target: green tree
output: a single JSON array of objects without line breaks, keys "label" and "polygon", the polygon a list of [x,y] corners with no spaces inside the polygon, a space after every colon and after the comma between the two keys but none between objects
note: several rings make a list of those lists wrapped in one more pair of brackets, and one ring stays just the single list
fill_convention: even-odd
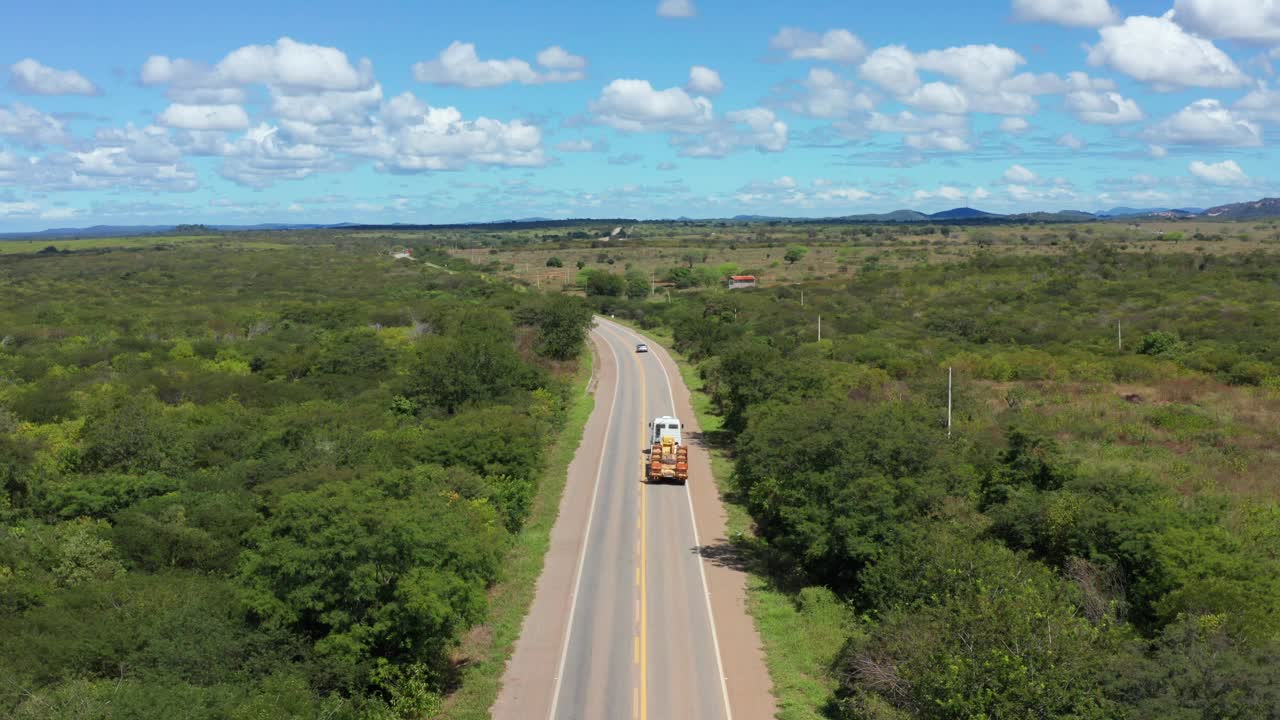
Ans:
[{"label": "green tree", "polygon": [[567,360],[577,357],[581,352],[593,322],[593,313],[590,307],[580,299],[568,295],[558,294],[549,296],[544,300],[535,304],[531,311],[531,320],[538,331],[537,349],[540,354],[558,360]]},{"label": "green tree", "polygon": [[623,276],[600,270],[594,270],[587,273],[586,292],[588,296],[622,297],[626,289],[626,283]]},{"label": "green tree", "polygon": [[81,433],[84,445],[84,463],[88,469],[103,471],[116,470],[131,472],[155,471],[169,473],[188,468],[193,451],[190,441],[161,404],[148,394],[138,394],[123,388],[114,388],[95,400],[88,413]]},{"label": "green tree", "polygon": [[287,494],[273,510],[269,520],[251,535],[251,547],[243,556],[237,576],[245,603],[266,628],[288,628],[311,639],[329,670],[349,684],[369,683],[379,658],[395,663],[421,663],[432,669],[436,689],[460,633],[480,618],[485,606],[485,587],[495,579],[507,540],[490,507],[481,502],[442,498],[438,486],[399,481],[388,483],[329,483],[312,492]]},{"label": "green tree", "polygon": [[649,296],[650,292],[650,280],[639,273],[633,271],[626,274],[626,295],[629,299],[636,300],[643,299]]},{"label": "green tree", "polygon": [[558,256],[552,256],[547,259],[545,263],[546,267],[561,268],[563,267],[563,262]]},{"label": "green tree", "polygon": [[32,482],[30,476],[31,465],[35,458],[36,444],[18,434],[16,430],[16,423],[5,424],[10,419],[5,410],[0,407],[0,491],[3,495],[0,501],[0,510],[4,509],[6,503],[8,508],[26,508],[29,504],[32,491]]},{"label": "green tree", "polygon": [[1167,355],[1178,350],[1182,344],[1177,334],[1164,331],[1153,331],[1143,336],[1139,343],[1138,352],[1145,355]]},{"label": "green tree", "polygon": [[956,718],[1068,718],[1099,720],[1117,717],[1117,709],[1101,690],[1101,661],[1109,656],[1112,641],[1106,626],[1095,626],[1077,612],[1073,590],[1044,567],[1025,560],[999,546],[963,540],[944,541],[941,537],[913,548],[931,581],[918,587],[919,601],[897,606],[885,613],[868,638],[848,644],[839,663],[838,716],[846,719],[911,717],[921,720],[950,720]]},{"label": "green tree", "polygon": [[852,590],[862,569],[914,532],[914,524],[939,508],[948,492],[960,493],[972,488],[972,471],[945,450],[945,438],[926,407],[902,403],[884,403],[865,407],[843,401],[813,400],[769,403],[749,410],[747,427],[738,438],[735,486],[746,497],[761,536],[812,584],[824,584],[840,593]]},{"label": "green tree", "polygon": [[807,248],[797,245],[792,245],[787,247],[784,257],[785,261],[790,264],[794,264],[803,259],[808,252]]},{"label": "green tree", "polygon": [[1280,718],[1280,644],[1273,639],[1246,641],[1230,632],[1220,615],[1190,615],[1178,619],[1151,642],[1136,641],[1109,660],[1103,677],[1105,692],[1128,709],[1126,716],[1135,720],[1243,720]]},{"label": "green tree", "polygon": [[516,352],[510,336],[498,329],[462,328],[458,333],[427,337],[419,342],[405,384],[403,396],[444,410],[450,414],[456,413],[464,404],[495,401],[528,384],[532,378],[531,371]]}]

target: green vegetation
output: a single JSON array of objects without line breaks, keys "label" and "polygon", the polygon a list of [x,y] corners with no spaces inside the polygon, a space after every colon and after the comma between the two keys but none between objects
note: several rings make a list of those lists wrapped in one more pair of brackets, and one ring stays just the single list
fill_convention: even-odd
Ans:
[{"label": "green vegetation", "polygon": [[591,404],[576,366],[591,314],[581,299],[528,293],[482,278],[446,256],[415,246],[416,262],[391,260],[378,242],[329,233],[269,234],[277,249],[259,250],[254,238],[133,247],[116,242],[65,252],[0,257],[0,523],[0,678],[0,715],[18,718],[423,718],[446,711],[470,718],[493,687],[528,604],[572,448]]},{"label": "green vegetation", "polygon": [[489,717],[489,710],[497,698],[501,677],[518,638],[524,618],[533,600],[537,581],[543,567],[543,559],[549,547],[551,530],[558,515],[560,501],[567,479],[569,466],[578,448],[587,421],[594,407],[594,396],[586,392],[592,369],[589,362],[584,362],[575,383],[564,427],[556,444],[550,448],[538,495],[533,502],[528,521],[516,538],[505,564],[506,570],[501,582],[491,590],[489,612],[484,622],[465,637],[459,652],[472,661],[464,668],[459,689],[448,698],[442,716],[454,720],[482,720]]},{"label": "green vegetation", "polygon": [[[580,357],[592,308],[625,318],[678,348],[729,507],[730,535],[751,571],[749,595],[785,718],[1280,718],[1280,509],[1280,359],[1275,226],[1207,223],[957,226],[752,223],[636,223],[606,242],[611,226],[219,233],[0,244],[0,605],[0,714],[21,718],[360,718],[485,717],[533,592],[568,463],[590,408]],[[755,273],[764,290],[723,292],[726,274]],[[947,367],[955,369],[955,428],[944,428]],[[390,259],[388,248],[412,246],[416,261]]]},{"label": "green vegetation", "polygon": [[[752,573],[749,602],[765,644],[783,718],[1280,718],[1280,590],[1279,395],[1280,351],[1276,347],[1280,255],[1211,256],[1122,253],[1101,245],[1052,259],[988,254],[947,266],[866,270],[854,281],[808,284],[803,307],[797,289],[683,294],[676,302],[629,305],[609,300],[610,311],[666,336],[698,372],[702,396],[723,423],[706,425],[714,454],[733,458],[726,499],[750,512],[752,529],[736,542]],[[955,427],[949,439],[946,424],[946,367],[956,369]],[[823,315],[823,341],[815,342],[817,313]],[[1116,321],[1128,337],[1118,347]]]}]

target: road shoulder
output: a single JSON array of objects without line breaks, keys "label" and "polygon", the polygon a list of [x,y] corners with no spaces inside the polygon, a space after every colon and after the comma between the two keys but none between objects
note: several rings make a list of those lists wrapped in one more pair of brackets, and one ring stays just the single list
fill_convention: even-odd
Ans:
[{"label": "road shoulder", "polygon": [[618,378],[616,358],[606,342],[593,332],[590,339],[595,357],[593,381],[596,403],[584,430],[578,450],[569,466],[565,486],[531,607],[524,619],[514,651],[507,666],[490,716],[496,720],[518,720],[547,717],[551,707],[562,644],[567,628],[578,561],[585,535],[597,470],[604,449],[607,418],[611,415]]}]

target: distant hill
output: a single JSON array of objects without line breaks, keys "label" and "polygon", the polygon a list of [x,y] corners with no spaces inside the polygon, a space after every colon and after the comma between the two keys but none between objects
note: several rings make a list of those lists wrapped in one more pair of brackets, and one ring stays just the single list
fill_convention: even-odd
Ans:
[{"label": "distant hill", "polygon": [[1099,218],[1093,214],[1081,211],[1069,210],[1054,212],[1043,212],[1025,213],[1007,216],[1003,216],[1010,220],[1021,222],[1088,222]]},{"label": "distant hill", "polygon": [[1096,216],[1104,218],[1139,216],[1169,211],[1169,208],[1135,208],[1122,206],[1096,212]]},{"label": "distant hill", "polygon": [[1204,211],[1201,216],[1207,218],[1226,220],[1244,220],[1280,217],[1280,198],[1265,198],[1257,201],[1224,205],[1211,208]]},{"label": "distant hill", "polygon": [[924,222],[929,220],[929,216],[914,210],[903,209],[887,213],[852,215],[837,219],[858,222],[907,223],[916,222]]},{"label": "distant hill", "polygon": [[928,218],[932,220],[968,220],[999,217],[998,215],[982,211],[967,207],[961,207],[935,213],[929,215]]},{"label": "distant hill", "polygon": [[[661,219],[648,222],[750,222],[833,224],[846,223],[953,223],[963,225],[1023,223],[1067,223],[1099,220],[1130,221],[1138,219],[1188,219],[1249,220],[1263,218],[1280,218],[1280,198],[1265,198],[1260,200],[1224,205],[1204,210],[1197,208],[1137,208],[1121,206],[1093,213],[1071,210],[1053,212],[1035,211],[1004,215],[963,207],[927,214],[909,208],[888,212],[814,218],[743,214],[727,218],[692,218],[683,216],[673,219]],[[101,225],[83,228],[57,228],[31,232],[0,233],[0,239],[39,239],[109,237],[170,234],[196,234],[212,232],[308,230],[313,229],[351,229],[396,231],[469,228],[480,227],[491,229],[542,229],[605,225],[610,227],[638,224],[636,219],[571,218],[551,219],[540,217],[529,217],[520,219],[485,222],[441,224],[369,224],[347,223],[325,224],[191,225],[143,225],[129,226]]]},{"label": "distant hill", "polygon": [[157,226],[121,226],[100,225],[84,228],[54,228],[32,232],[6,233],[0,234],[0,238],[8,238],[12,239],[25,238],[37,239],[45,237],[52,238],[111,237],[125,236],[159,234],[173,231],[177,227],[173,225]]},{"label": "distant hill", "polygon": [[215,225],[193,226],[165,225],[136,225],[124,226],[102,225],[80,228],[55,228],[31,232],[0,233],[0,239],[79,238],[93,238],[135,236],[165,234],[179,232],[202,233],[216,231],[253,231],[276,230],[321,229],[352,227],[349,223],[323,225],[315,224],[291,224],[267,223],[252,225]]}]

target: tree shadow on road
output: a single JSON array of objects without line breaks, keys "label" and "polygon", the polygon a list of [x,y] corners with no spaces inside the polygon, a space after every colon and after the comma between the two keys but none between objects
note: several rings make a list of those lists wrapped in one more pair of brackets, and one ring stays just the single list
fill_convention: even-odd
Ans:
[{"label": "tree shadow on road", "polygon": [[720,541],[690,548],[690,552],[695,553],[718,567],[725,567],[741,572],[753,571],[752,558],[749,553],[744,553],[742,549],[727,541]]},{"label": "tree shadow on road", "polygon": [[707,449],[716,449],[730,454],[732,447],[732,436],[728,431],[722,430],[709,431],[689,432],[690,441],[693,445]]}]

